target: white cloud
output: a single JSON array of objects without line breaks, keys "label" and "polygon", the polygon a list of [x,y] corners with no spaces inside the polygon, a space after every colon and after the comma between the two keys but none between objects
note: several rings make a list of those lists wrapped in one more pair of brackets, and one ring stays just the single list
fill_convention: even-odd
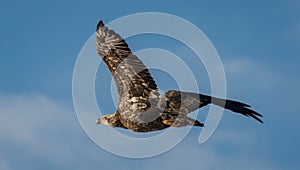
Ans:
[{"label": "white cloud", "polygon": [[224,62],[224,66],[227,74],[239,74],[246,71],[252,67],[253,63],[251,61],[247,60],[232,60]]},{"label": "white cloud", "polygon": [[212,138],[202,145],[197,142],[200,130],[199,128],[195,128],[184,141],[173,149],[161,155],[146,159],[140,159],[136,160],[136,169],[186,169],[208,169],[212,170],[225,169],[242,169],[249,170],[253,169],[262,170],[278,170],[283,168],[280,162],[275,163],[267,159],[262,159],[265,155],[261,155],[260,151],[266,146],[257,138],[256,134],[245,130],[248,128],[242,129],[218,129]]},{"label": "white cloud", "polygon": [[[132,169],[132,167],[141,167],[144,169],[235,169],[276,169],[275,165],[277,164],[281,167],[279,162],[274,164],[268,160],[263,160],[261,155],[254,153],[264,146],[257,145],[257,135],[237,129],[226,130],[218,128],[216,132],[210,140],[204,144],[197,143],[198,135],[195,131],[201,131],[197,127],[188,135],[186,140],[170,151],[159,156],[147,159],[127,159],[112,155],[100,149],[88,139],[87,135],[82,135],[82,131],[79,126],[76,116],[71,107],[52,100],[44,96],[38,95],[34,96],[0,96],[0,149],[7,152],[0,152],[0,169],[6,170],[13,169],[18,169],[18,162],[21,159],[29,159],[28,164],[22,168],[29,169],[39,161],[45,161],[57,168],[62,169],[65,167],[75,169],[91,169],[99,166],[105,169],[113,167],[120,169]],[[8,149],[17,148],[22,150],[6,150]],[[86,144],[82,141],[88,141]]]},{"label": "white cloud", "polygon": [[167,159],[160,165],[161,169],[168,169],[172,164],[176,164],[173,168],[180,169],[210,169],[214,170],[223,169],[242,169],[249,170],[253,169],[264,170],[266,169],[271,170],[281,169],[274,167],[274,163],[264,160],[260,160],[261,157],[254,152],[251,153],[251,151],[256,150],[257,145],[257,139],[253,136],[251,134],[247,134],[247,132],[239,132],[239,130],[223,130],[219,129],[217,133],[214,137],[204,144],[196,144],[196,137],[195,139],[195,143],[189,141],[188,144],[179,145],[176,149],[168,153],[168,155],[163,155]]},{"label": "white cloud", "polygon": [[0,158],[0,169],[3,170],[11,170],[11,168],[7,161],[5,160]]},{"label": "white cloud", "polygon": [[261,63],[259,63],[255,61],[253,61],[248,58],[246,59],[235,59],[229,60],[224,62],[224,66],[226,74],[226,75],[230,76],[241,77],[254,78],[260,78],[259,81],[263,77],[264,80],[277,78],[275,73],[276,71],[269,68]]},{"label": "white cloud", "polygon": [[[228,87],[235,87],[234,90],[236,91],[240,90],[251,89],[257,92],[273,89],[278,87],[278,85],[283,85],[283,82],[286,82],[284,75],[277,70],[273,68],[271,68],[265,64],[250,60],[249,58],[245,59],[235,59],[227,61],[224,62],[225,74],[226,72]],[[234,82],[231,84],[229,83]]]},{"label": "white cloud", "polygon": [[[12,146],[7,146],[8,147],[25,149],[28,153],[30,158],[30,156],[43,158],[55,164],[72,157],[72,144],[69,144],[63,139],[67,136],[75,139],[75,132],[71,129],[75,127],[73,124],[76,117],[70,108],[64,105],[54,101],[44,96],[37,95],[35,96],[0,96],[0,136],[1,140],[0,143]],[[0,153],[4,155],[8,154],[15,154],[15,156],[27,153],[17,153],[12,152],[8,153]],[[0,164],[7,165],[11,163],[1,161],[3,162]],[[6,146],[0,146],[5,148]]]}]

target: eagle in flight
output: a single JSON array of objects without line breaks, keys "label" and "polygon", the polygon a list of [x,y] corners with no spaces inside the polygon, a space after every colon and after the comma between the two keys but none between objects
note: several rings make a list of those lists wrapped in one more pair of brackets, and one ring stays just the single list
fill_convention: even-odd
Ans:
[{"label": "eagle in flight", "polygon": [[236,101],[217,98],[201,94],[171,90],[167,91],[164,95],[160,96],[159,91],[155,82],[148,69],[138,57],[133,54],[124,39],[118,34],[104,25],[103,21],[100,21],[97,26],[96,31],[96,46],[97,52],[106,64],[110,71],[115,81],[119,97],[117,111],[113,114],[108,114],[103,116],[97,120],[96,124],[102,124],[114,127],[129,129],[136,132],[147,132],[161,130],[170,127],[198,126],[202,127],[205,125],[192,118],[187,116],[189,113],[209,104],[213,104],[254,119],[262,123],[264,122],[259,118],[263,116],[262,115],[250,109],[249,105]]}]

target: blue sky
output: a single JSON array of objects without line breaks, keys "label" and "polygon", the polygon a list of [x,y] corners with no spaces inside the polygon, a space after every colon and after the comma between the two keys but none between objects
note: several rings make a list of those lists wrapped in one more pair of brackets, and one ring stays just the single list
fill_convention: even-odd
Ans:
[{"label": "blue sky", "polygon": [[[146,169],[163,168],[184,169],[299,169],[300,141],[299,130],[300,108],[298,96],[300,83],[299,77],[300,49],[300,0],[252,1],[239,1],[235,0],[221,1],[162,1],[153,0],[148,2],[132,1],[62,1],[58,2],[50,1],[3,1],[0,6],[1,36],[0,92],[0,169],[8,170],[13,169],[109,169]],[[72,104],[72,74],[78,53],[88,38],[94,33],[97,22],[101,19],[107,22],[132,13],[149,11],[170,13],[188,20],[201,29],[213,43],[221,58],[226,72],[228,98],[236,99],[247,102],[264,115],[265,124],[261,125],[251,120],[226,111],[220,124],[213,136],[204,145],[197,142],[200,129],[194,128],[182,142],[170,151],[156,157],[145,159],[135,159],[123,158],[106,152],[91,141],[81,128]],[[187,54],[184,48],[176,48],[181,45],[166,38],[160,42],[160,37],[146,37],[139,36],[128,39],[129,46],[134,50],[152,47],[167,49],[183,57]],[[100,108],[108,112],[113,112],[114,108],[110,100]],[[103,71],[103,75],[97,76],[97,83],[110,78],[108,71]],[[200,90],[206,93],[211,92],[205,78]],[[166,82],[158,81],[164,87],[173,87]],[[98,83],[108,88],[110,84]]]}]

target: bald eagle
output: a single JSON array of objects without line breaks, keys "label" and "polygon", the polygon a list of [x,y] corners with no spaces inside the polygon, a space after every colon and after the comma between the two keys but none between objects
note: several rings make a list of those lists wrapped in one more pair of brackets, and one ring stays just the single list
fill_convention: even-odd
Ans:
[{"label": "bald eagle", "polygon": [[187,115],[191,112],[209,104],[213,104],[243,115],[253,118],[259,122],[264,123],[261,119],[262,115],[250,109],[249,105],[236,101],[228,100],[190,92],[184,92],[173,90],[167,91],[164,95],[160,96],[156,83],[147,68],[137,56],[133,54],[124,39],[118,34],[104,25],[104,24],[101,20],[96,27],[96,46],[97,52],[106,64],[112,75],[116,83],[119,99],[117,109],[115,113],[105,115],[97,120],[96,124],[102,124],[114,127],[129,129],[136,132],[147,132],[160,130],[171,127],[197,126],[202,127],[205,125]]}]

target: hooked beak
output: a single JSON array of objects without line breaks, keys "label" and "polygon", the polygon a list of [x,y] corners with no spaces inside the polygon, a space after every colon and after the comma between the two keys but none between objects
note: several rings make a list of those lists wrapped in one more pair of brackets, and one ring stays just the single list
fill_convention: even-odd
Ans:
[{"label": "hooked beak", "polygon": [[97,118],[96,125],[102,124],[101,123],[101,118],[99,118],[98,120]]}]

